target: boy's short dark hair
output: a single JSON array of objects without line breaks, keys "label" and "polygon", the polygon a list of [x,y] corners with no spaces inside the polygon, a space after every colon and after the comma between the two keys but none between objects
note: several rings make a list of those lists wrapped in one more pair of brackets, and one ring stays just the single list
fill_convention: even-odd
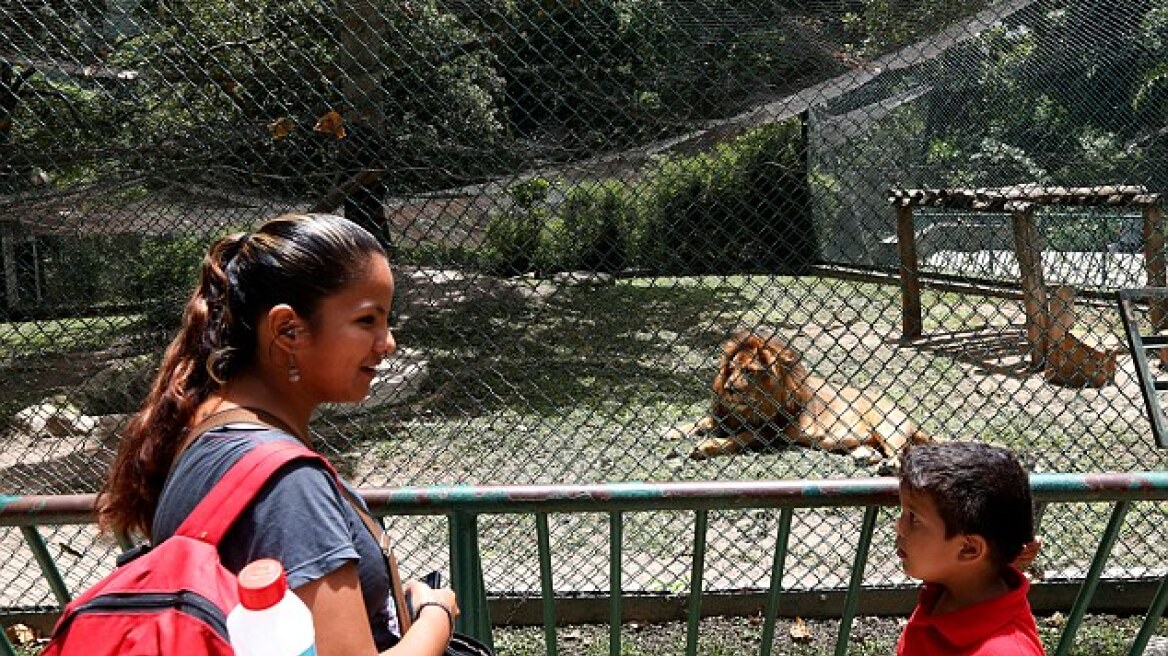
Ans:
[{"label": "boy's short dark hair", "polygon": [[900,484],[912,491],[925,493],[933,500],[945,525],[947,538],[962,534],[982,536],[989,543],[991,559],[1001,568],[1015,560],[1026,543],[1034,539],[1034,513],[1028,475],[1017,458],[1008,449],[975,442],[946,442],[914,446],[905,454],[900,474]]}]

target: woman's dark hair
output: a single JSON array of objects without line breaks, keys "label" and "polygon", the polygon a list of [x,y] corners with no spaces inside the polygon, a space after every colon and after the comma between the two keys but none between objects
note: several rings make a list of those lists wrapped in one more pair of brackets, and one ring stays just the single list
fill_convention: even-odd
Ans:
[{"label": "woman's dark hair", "polygon": [[914,446],[904,455],[899,484],[912,491],[925,493],[932,499],[945,525],[947,539],[959,534],[983,536],[989,545],[993,562],[1003,568],[1016,559],[1025,544],[1034,539],[1034,512],[1028,474],[1016,456],[1007,449],[977,442],[948,442]]},{"label": "woman's dark hair", "polygon": [[102,527],[117,532],[151,534],[153,515],[176,452],[198,407],[224,383],[254,363],[257,346],[256,321],[277,304],[287,304],[310,323],[321,301],[365,274],[369,256],[386,252],[370,233],[353,222],[337,216],[288,214],[267,221],[255,233],[236,233],[217,239],[204,257],[199,283],[184,309],[182,327],[165,352],[148,396],[123,433],[116,458],[97,504]]}]

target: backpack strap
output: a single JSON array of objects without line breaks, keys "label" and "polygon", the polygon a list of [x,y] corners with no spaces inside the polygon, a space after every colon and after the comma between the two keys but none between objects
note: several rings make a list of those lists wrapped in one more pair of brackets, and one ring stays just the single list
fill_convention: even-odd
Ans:
[{"label": "backpack strap", "polygon": [[260,445],[247,454],[229,470],[179,527],[175,533],[197,538],[216,545],[276,470],[295,459],[302,458],[314,460],[324,466],[334,477],[338,491],[356,512],[380,548],[385,558],[390,580],[390,591],[403,635],[412,622],[390,536],[349,492],[328,460],[303,445],[306,439],[274,415],[259,408],[236,407],[211,414],[188,430],[173,460],[172,471],[181,455],[202,435],[217,427],[233,423],[247,423],[273,427],[296,437],[302,443],[273,442]]},{"label": "backpack strap", "polygon": [[260,490],[276,471],[291,461],[300,459],[313,460],[323,465],[332,475],[337,476],[331,465],[321,456],[301,445],[288,442],[269,442],[258,446],[250,451],[234,464],[176,530],[175,534],[196,538],[217,546],[227,531],[258,494]]},{"label": "backpack strap", "polygon": [[181,456],[199,437],[213,429],[233,423],[246,423],[274,427],[296,437],[302,444],[310,445],[309,439],[272,414],[262,409],[244,406],[238,406],[215,412],[207,416],[199,423],[183,432],[184,436],[172,460],[171,472]]},{"label": "backpack strap", "polygon": [[[196,538],[217,545],[229,529],[276,471],[293,460],[306,459],[319,463],[336,479],[339,489],[343,491],[336,471],[328,460],[300,443],[270,442],[255,447],[234,464],[176,530],[175,534]],[[234,423],[248,423],[277,428],[303,441],[302,437],[273,415],[256,408],[236,407],[210,415],[201,422],[188,430],[172,462],[172,472],[179,458],[198,437],[215,428]]]}]

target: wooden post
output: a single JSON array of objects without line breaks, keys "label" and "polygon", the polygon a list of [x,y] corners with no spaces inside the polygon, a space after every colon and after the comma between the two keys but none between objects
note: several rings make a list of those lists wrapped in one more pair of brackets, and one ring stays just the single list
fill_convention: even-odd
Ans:
[{"label": "wooden post", "polygon": [[3,266],[5,292],[3,308],[13,312],[20,304],[18,275],[16,257],[17,225],[15,221],[0,219],[0,262]]},{"label": "wooden post", "polygon": [[1019,265],[1026,318],[1026,327],[1030,350],[1030,362],[1032,370],[1041,370],[1044,365],[1049,318],[1049,309],[1042,267],[1042,243],[1035,224],[1033,208],[1028,207],[1011,213],[1012,220],[1015,251]]},{"label": "wooden post", "polygon": [[910,205],[897,206],[897,238],[900,264],[899,271],[901,283],[902,307],[902,341],[910,341],[920,337],[923,330],[917,255],[913,217],[913,209]]},{"label": "wooden post", "polygon": [[[1168,287],[1164,249],[1165,239],[1163,228],[1163,208],[1157,203],[1143,206],[1143,229],[1144,253],[1147,278],[1147,286],[1152,287]],[[1166,299],[1154,298],[1150,301],[1149,318],[1153,332],[1159,332],[1164,329],[1168,315],[1168,307],[1166,307]]]},{"label": "wooden post", "polygon": [[1066,285],[1059,285],[1052,290],[1049,301],[1050,305],[1050,321],[1046,341],[1048,348],[1061,342],[1066,335],[1070,334],[1075,322],[1075,316],[1074,301],[1075,291],[1074,287]]}]

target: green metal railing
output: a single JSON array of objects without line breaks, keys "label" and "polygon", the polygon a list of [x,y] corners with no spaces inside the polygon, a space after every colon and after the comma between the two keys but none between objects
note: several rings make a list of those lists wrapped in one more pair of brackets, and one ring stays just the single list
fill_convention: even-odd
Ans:
[{"label": "green metal railing", "polygon": [[[780,514],[763,622],[760,655],[770,655],[782,591],[782,581],[794,510],[821,507],[861,507],[864,513],[836,640],[835,655],[844,656],[863,587],[863,576],[880,508],[897,504],[897,481],[891,478],[860,479],[574,485],[520,486],[445,486],[364,489],[362,493],[374,512],[381,515],[442,515],[449,518],[452,582],[464,611],[458,628],[490,643],[492,636],[487,590],[484,585],[477,518],[486,514],[533,515],[536,521],[543,622],[548,656],[558,654],[549,515],[563,513],[608,513],[610,532],[610,654],[620,655],[622,635],[622,536],[626,512],[687,511],[695,512],[694,551],[688,595],[686,655],[697,654],[702,603],[708,516],[711,510],[775,508]],[[1168,471],[1118,474],[1037,474],[1030,477],[1036,504],[1112,502],[1112,513],[1068,616],[1054,656],[1067,655],[1100,582],[1103,571],[1133,501],[1168,501]],[[63,606],[71,596],[38,530],[38,526],[93,522],[92,494],[48,497],[0,497],[0,526],[19,526],[55,596]],[[1168,605],[1168,572],[1159,585],[1128,655],[1141,655]],[[6,639],[0,645],[3,655],[16,653]]]}]

